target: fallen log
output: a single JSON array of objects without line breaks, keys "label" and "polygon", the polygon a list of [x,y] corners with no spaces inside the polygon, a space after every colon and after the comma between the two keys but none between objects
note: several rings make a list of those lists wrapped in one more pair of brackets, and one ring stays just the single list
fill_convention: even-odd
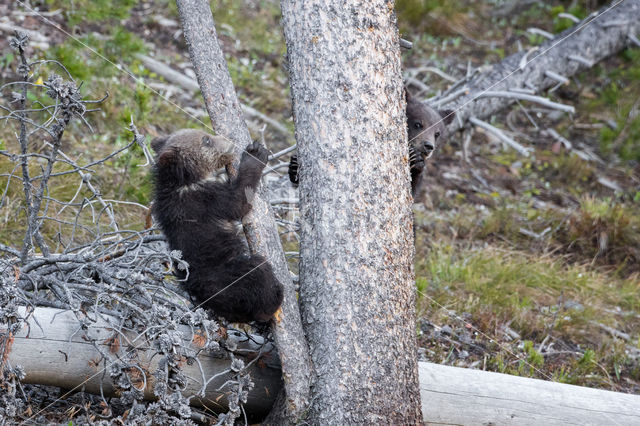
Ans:
[{"label": "fallen log", "polygon": [[[179,86],[189,92],[197,92],[200,88],[197,81],[159,61],[146,55],[141,54],[137,54],[136,57],[141,60],[146,67],[151,71],[161,76],[168,81]],[[245,104],[240,103],[240,107],[247,116],[264,122],[268,124],[286,138],[289,139],[293,137],[291,131],[278,121]]]},{"label": "fallen log", "polygon": [[[119,392],[108,374],[109,360],[102,360],[101,352],[113,354],[113,360],[133,346],[137,350],[139,371],[144,371],[146,376],[140,379],[140,383],[146,383],[143,391],[145,399],[154,400],[153,388],[155,381],[153,374],[162,358],[143,336],[133,331],[127,332],[118,345],[113,344],[114,331],[121,320],[105,315],[99,317],[85,329],[81,328],[74,312],[40,307],[35,309],[25,325],[16,335],[8,355],[8,363],[13,366],[19,365],[24,368],[26,376],[22,383],[56,386],[65,389],[109,396],[116,396]],[[252,417],[264,417],[271,408],[282,385],[278,356],[274,346],[268,342],[262,349],[253,341],[241,338],[245,334],[230,334],[228,339],[237,342],[236,356],[244,358],[247,364],[260,352],[261,360],[249,366],[249,373],[255,385],[249,393],[245,408]],[[221,386],[233,378],[229,367],[229,358],[222,353],[213,353],[202,351],[198,357],[199,362],[185,362],[181,367],[188,380],[183,396],[198,395],[203,387],[203,380],[212,380],[206,385],[204,396],[192,399],[194,405],[206,407],[216,412],[225,412],[228,408],[228,390]],[[192,341],[185,341],[184,344],[198,350],[197,337],[193,336]],[[184,325],[183,335],[191,336],[193,331]],[[252,336],[257,342],[262,339],[258,336]],[[5,326],[0,323],[0,334]],[[26,311],[23,307],[20,311],[23,316]]]},{"label": "fallen log", "polygon": [[[605,424],[628,425],[640,424],[640,396],[477,370],[420,362],[419,367],[422,407],[425,423],[477,425],[496,424]],[[84,330],[79,329],[78,321],[73,312],[49,308],[36,308],[26,326],[16,335],[7,359],[11,366],[21,365],[27,373],[23,383],[48,385],[113,396],[118,393],[108,374],[103,374],[105,364],[95,364],[102,357],[94,344],[102,346],[103,352],[111,350],[109,339],[114,335],[110,322],[119,320],[106,316]],[[205,397],[193,401],[219,412],[227,409],[226,392],[217,389],[230,378],[228,373],[222,374],[229,366],[228,360],[202,351],[198,357],[203,372],[197,364],[184,363],[183,370],[190,379],[184,395],[194,395],[200,390],[203,376],[207,379],[220,375],[207,385]],[[278,357],[271,347],[261,349],[264,355],[261,360],[250,367],[250,374],[255,384],[244,407],[252,417],[260,417],[268,412],[282,386]],[[137,333],[130,333],[129,340],[137,343],[141,366],[149,373],[154,371],[159,358],[151,359],[154,352],[143,338],[138,342]],[[248,341],[239,341],[237,352],[255,353],[258,349],[256,344]],[[153,376],[148,374],[144,397],[152,400]]]},{"label": "fallen log", "polygon": [[[457,82],[441,95],[429,100],[430,104],[443,108],[456,110],[456,118],[447,128],[452,132],[468,126],[470,117],[484,120],[514,102],[513,98],[504,96],[505,92],[521,93],[526,92],[540,93],[549,88],[559,84],[558,75],[566,78],[584,70],[610,56],[633,44],[640,30],[640,0],[618,0],[590,15],[584,20],[534,48],[516,53],[484,71],[479,70],[468,77]],[[503,96],[487,96],[493,93],[503,92]]]},{"label": "fallen log", "polygon": [[584,425],[588,424],[613,425],[640,425],[640,396],[515,376],[485,371],[461,368],[422,362],[419,364],[420,384],[423,415],[426,424],[451,425]]}]

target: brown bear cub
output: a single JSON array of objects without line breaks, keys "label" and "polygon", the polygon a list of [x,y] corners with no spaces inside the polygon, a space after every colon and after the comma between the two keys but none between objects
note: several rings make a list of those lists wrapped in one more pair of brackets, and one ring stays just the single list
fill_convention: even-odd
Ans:
[{"label": "brown bear cub", "polygon": [[[455,114],[452,110],[437,111],[431,108],[424,103],[416,100],[405,89],[406,103],[407,129],[408,133],[412,196],[415,196],[422,179],[425,168],[425,160],[430,157],[435,149],[437,143],[441,141],[446,131],[446,125],[452,121]],[[292,155],[288,169],[289,179],[294,185],[298,185],[298,164],[296,155]]]},{"label": "brown bear cub", "polygon": [[436,111],[424,103],[414,99],[405,89],[406,103],[407,129],[408,133],[412,196],[416,197],[418,189],[423,179],[425,168],[425,160],[431,157],[438,143],[441,143],[446,133],[446,125],[452,122],[455,115],[455,111],[449,110]]},{"label": "brown bear cub", "polygon": [[238,232],[236,224],[251,210],[251,202],[267,160],[268,151],[256,141],[243,153],[236,177],[222,183],[211,177],[216,170],[233,162],[232,146],[230,142],[198,130],[182,129],[168,136],[154,139],[151,144],[156,154],[156,163],[153,170],[155,193],[153,205],[153,214],[164,233],[172,250],[181,250],[183,259],[189,264],[188,274],[184,271],[175,271],[179,277],[186,280],[186,288],[198,303],[233,322],[269,321],[281,305],[283,298],[282,286],[275,276],[269,263],[262,256],[249,254],[246,241]]}]

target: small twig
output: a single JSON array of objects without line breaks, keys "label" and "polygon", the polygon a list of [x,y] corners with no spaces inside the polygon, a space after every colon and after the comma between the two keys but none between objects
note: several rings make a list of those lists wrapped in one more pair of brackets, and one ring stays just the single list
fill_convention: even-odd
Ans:
[{"label": "small twig", "polygon": [[563,12],[558,14],[558,17],[568,19],[575,23],[579,23],[580,21],[581,20],[577,17],[569,13]]},{"label": "small twig", "polygon": [[562,143],[567,150],[572,150],[573,146],[571,142],[565,138],[552,128],[546,129],[546,133],[553,137],[558,142]]},{"label": "small twig", "polygon": [[441,70],[435,67],[428,66],[422,67],[413,68],[409,70],[413,75],[417,75],[423,72],[433,73],[448,81],[453,82],[459,81],[457,79]]},{"label": "small twig", "polygon": [[405,39],[401,38],[400,39],[399,44],[400,42],[400,47],[408,50],[412,49],[413,45],[413,43]]},{"label": "small twig", "polygon": [[430,87],[425,84],[421,81],[413,77],[407,77],[405,78],[406,84],[411,85],[417,87],[420,91],[418,95],[424,92],[431,91]]},{"label": "small twig", "polygon": [[297,149],[297,144],[294,144],[276,153],[271,155],[268,157],[268,161],[271,161],[279,158]]},{"label": "small twig", "polygon": [[556,81],[561,85],[565,85],[569,84],[569,79],[561,75],[550,70],[546,70],[545,73],[546,76]]},{"label": "small twig", "polygon": [[574,106],[557,103],[543,97],[520,92],[506,91],[485,91],[478,94],[476,98],[497,97],[524,100],[537,103],[547,107],[571,113],[575,112]]},{"label": "small twig", "polygon": [[578,62],[589,68],[593,67],[594,63],[591,61],[579,55],[570,55],[568,58],[571,60]]},{"label": "small twig", "polygon": [[469,121],[476,126],[484,129],[491,133],[524,156],[527,157],[530,155],[531,150],[530,148],[526,148],[511,138],[507,136],[504,132],[497,128],[489,124],[474,117],[470,117]]},{"label": "small twig", "polygon": [[598,322],[591,320],[593,321],[589,321],[589,323],[595,325],[605,331],[606,331],[615,337],[620,338],[628,342],[631,340],[631,336],[629,334],[622,332],[604,324]]},{"label": "small twig", "polygon": [[533,28],[528,28],[527,31],[528,32],[535,35],[540,35],[548,39],[553,39],[555,36],[551,33],[546,31],[539,28],[531,27]]},{"label": "small twig", "polygon": [[433,108],[437,108],[441,105],[449,103],[462,96],[468,94],[469,90],[466,86],[442,98],[435,97],[428,100],[427,103],[433,107]]}]

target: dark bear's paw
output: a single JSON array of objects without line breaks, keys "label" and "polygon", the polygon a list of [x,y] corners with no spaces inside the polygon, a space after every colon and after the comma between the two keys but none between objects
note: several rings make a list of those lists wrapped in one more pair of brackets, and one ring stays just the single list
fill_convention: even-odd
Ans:
[{"label": "dark bear's paw", "polygon": [[290,181],[295,185],[293,186],[297,186],[299,182],[298,171],[299,166],[298,165],[297,157],[294,153],[291,157],[288,169],[288,173]]},{"label": "dark bear's paw", "polygon": [[417,171],[421,172],[425,167],[425,163],[423,158],[421,154],[416,150],[411,146],[409,152],[409,156],[410,170]]},{"label": "dark bear's paw", "polygon": [[265,147],[261,145],[259,141],[255,141],[248,146],[243,154],[242,160],[252,162],[259,163],[262,167],[266,166],[268,160],[269,152]]}]

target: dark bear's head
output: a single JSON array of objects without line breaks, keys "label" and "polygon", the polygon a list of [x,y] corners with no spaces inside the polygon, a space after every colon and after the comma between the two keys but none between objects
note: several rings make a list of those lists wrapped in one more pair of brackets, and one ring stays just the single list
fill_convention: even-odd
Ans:
[{"label": "dark bear's head", "polygon": [[156,175],[165,180],[169,180],[179,186],[191,184],[207,178],[215,171],[231,163],[234,159],[233,150],[233,143],[219,136],[214,136],[202,131],[194,129],[182,129],[168,136],[155,138],[151,142],[151,146],[156,153]]},{"label": "dark bear's head", "polygon": [[430,157],[437,145],[445,135],[446,131],[446,125],[450,123],[454,118],[455,112],[451,110],[436,111],[422,102],[415,100],[405,89],[406,99],[406,111],[409,143],[414,149],[426,158]]}]

